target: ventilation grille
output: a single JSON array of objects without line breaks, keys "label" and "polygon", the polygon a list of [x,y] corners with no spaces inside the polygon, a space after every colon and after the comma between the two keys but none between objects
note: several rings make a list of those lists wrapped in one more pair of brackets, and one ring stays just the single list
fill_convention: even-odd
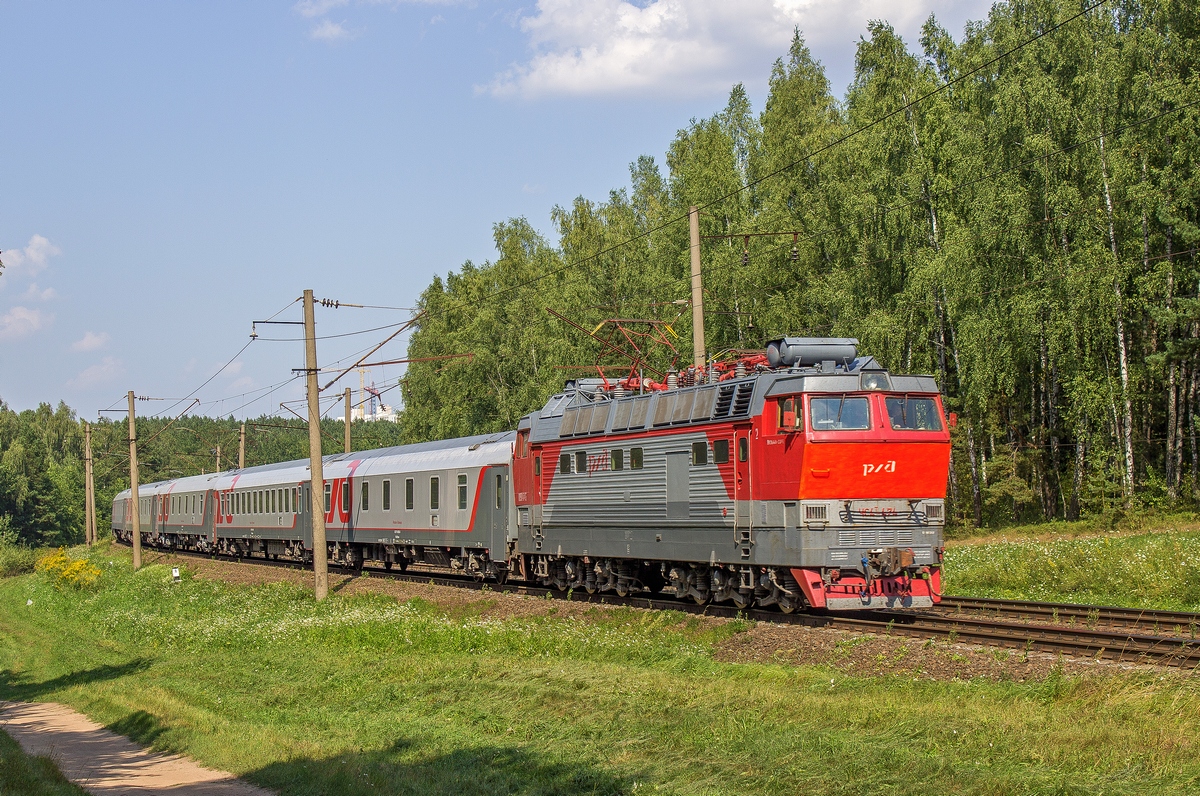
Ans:
[{"label": "ventilation grille", "polygon": [[856,539],[856,533],[854,528],[839,528],[838,533],[838,546],[850,546],[854,544]]},{"label": "ventilation grille", "polygon": [[728,416],[732,406],[736,385],[730,384],[720,386],[713,417],[719,418]]},{"label": "ventilation grille", "polygon": [[817,520],[820,521],[827,521],[827,506],[823,504],[818,505],[805,505],[805,519],[809,521]]},{"label": "ventilation grille", "polygon": [[940,504],[927,504],[925,508],[926,517],[930,520],[943,520],[943,506]]},{"label": "ventilation grille", "polygon": [[732,416],[740,416],[748,414],[754,387],[754,381],[748,381],[738,385],[731,412]]}]

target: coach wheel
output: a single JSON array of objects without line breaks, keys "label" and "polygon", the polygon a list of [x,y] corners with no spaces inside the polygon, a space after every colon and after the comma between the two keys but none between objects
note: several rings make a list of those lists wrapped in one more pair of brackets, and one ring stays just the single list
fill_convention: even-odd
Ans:
[{"label": "coach wheel", "polygon": [[389,561],[384,561],[384,567],[385,571],[392,571],[395,562]]}]

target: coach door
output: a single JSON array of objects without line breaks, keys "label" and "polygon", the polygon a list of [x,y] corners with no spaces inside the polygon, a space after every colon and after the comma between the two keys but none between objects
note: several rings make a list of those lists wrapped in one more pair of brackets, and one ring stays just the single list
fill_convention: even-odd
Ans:
[{"label": "coach door", "polygon": [[750,438],[751,428],[735,428],[735,449],[734,488],[735,508],[734,512],[735,522],[735,544],[739,548],[741,559],[750,559],[753,542],[752,529],[751,495]]}]

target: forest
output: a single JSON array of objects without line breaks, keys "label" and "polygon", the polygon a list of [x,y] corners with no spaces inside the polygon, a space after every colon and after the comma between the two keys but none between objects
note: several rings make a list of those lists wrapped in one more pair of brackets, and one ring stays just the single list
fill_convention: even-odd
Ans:
[{"label": "forest", "polygon": [[[905,42],[884,22],[872,23],[857,45],[854,81],[840,100],[798,30],[789,50],[773,67],[764,106],[756,112],[742,86],[733,86],[725,108],[678,131],[662,165],[643,155],[630,166],[630,186],[554,209],[557,240],[547,240],[521,218],[495,225],[496,259],[470,263],[427,286],[410,358],[474,352],[473,361],[414,363],[403,385],[405,437],[415,440],[508,428],[587,365],[619,363],[590,337],[547,311],[554,310],[589,330],[610,318],[667,321],[686,365],[691,351],[687,207],[700,206],[707,352],[755,348],[780,335],[849,337],[895,372],[933,373],[959,421],[949,493],[956,523],[997,525],[1195,505],[1200,465],[1196,436],[1200,341],[1200,273],[1196,265],[1200,91],[1196,70],[1200,7],[1176,0],[1016,0],[998,4],[958,40],[930,17],[917,44]],[[660,344],[651,358],[661,368],[674,355]]]},{"label": "forest", "polygon": [[[763,108],[755,110],[743,85],[732,86],[726,106],[707,118],[690,120],[667,145],[665,164],[643,155],[630,165],[629,186],[553,209],[554,241],[518,217],[494,225],[495,259],[465,264],[425,287],[407,356],[415,359],[403,381],[404,409],[399,423],[355,424],[355,449],[511,428],[572,377],[618,372],[621,359],[552,311],[589,330],[612,318],[659,322],[667,344],[647,348],[647,363],[660,369],[692,350],[687,208],[700,207],[707,351],[715,358],[785,335],[851,337],[892,371],[935,374],[949,410],[958,413],[949,496],[953,524],[988,526],[1194,508],[1200,496],[1200,394],[1200,183],[1196,172],[1200,131],[1200,8],[1185,0],[1010,0],[957,37],[930,17],[918,42],[904,42],[886,22],[873,22],[857,44],[854,80],[840,99],[797,30],[790,48],[773,66]],[[82,539],[82,426],[66,405],[15,412],[0,403],[0,540],[52,545]],[[164,431],[167,420],[138,420],[142,481],[204,471],[236,461],[239,420],[187,417]],[[127,426],[106,420],[93,426],[101,529],[113,494],[127,485]],[[250,423],[247,464],[304,457],[308,446],[297,420],[264,417]],[[340,447],[341,421],[326,422],[332,450]]]}]

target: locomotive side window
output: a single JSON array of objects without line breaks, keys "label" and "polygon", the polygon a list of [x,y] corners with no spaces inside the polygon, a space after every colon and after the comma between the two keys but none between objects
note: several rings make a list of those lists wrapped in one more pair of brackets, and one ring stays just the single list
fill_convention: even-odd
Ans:
[{"label": "locomotive side window", "polygon": [[382,484],[382,511],[390,511],[391,497],[390,480],[384,480]]},{"label": "locomotive side window", "polygon": [[559,460],[559,472],[563,474],[567,474],[571,472],[571,459],[570,454],[562,453]]},{"label": "locomotive side window", "polygon": [[816,397],[810,398],[810,412],[813,431],[860,430],[870,429],[870,421],[868,399],[862,396],[851,396],[842,395]]},{"label": "locomotive side window", "polygon": [[737,455],[738,461],[743,463],[748,461],[749,440],[745,437],[738,438]]},{"label": "locomotive side window", "polygon": [[624,451],[621,449],[615,449],[610,452],[610,466],[613,471],[620,471],[624,469]]},{"label": "locomotive side window", "polygon": [[713,462],[716,464],[724,464],[729,462],[729,443],[728,439],[719,439],[712,442]]},{"label": "locomotive side window", "polygon": [[436,476],[430,478],[430,510],[436,510],[440,508],[440,478]]},{"label": "locomotive side window", "polygon": [[575,454],[575,469],[577,473],[586,473],[588,470],[587,459],[587,455],[586,451],[577,451]]},{"label": "locomotive side window", "polygon": [[464,511],[467,507],[468,488],[467,490],[467,477],[464,473],[457,476],[457,488],[458,508]]},{"label": "locomotive side window", "polygon": [[369,482],[364,480],[361,486],[360,506],[360,510],[365,512],[369,510],[369,499],[370,493],[369,486]]},{"label": "locomotive side window", "polygon": [[930,398],[913,398],[906,396],[902,397],[888,397],[885,401],[890,427],[896,430],[941,431],[942,425],[935,401]]},{"label": "locomotive side window", "polygon": [[535,456],[534,463],[534,476],[541,476],[541,456]]},{"label": "locomotive side window", "polygon": [[643,469],[643,449],[639,447],[636,448],[631,448],[629,453],[630,465],[631,470]]},{"label": "locomotive side window", "polygon": [[692,443],[692,464],[695,466],[702,466],[708,464],[708,449],[706,441]]},{"label": "locomotive side window", "polygon": [[409,477],[405,482],[405,510],[414,510],[415,490],[415,480]]},{"label": "locomotive side window", "polygon": [[801,419],[802,415],[800,409],[801,400],[797,397],[793,396],[781,400],[778,404],[778,428],[782,431],[790,432],[802,430],[803,426]]}]

